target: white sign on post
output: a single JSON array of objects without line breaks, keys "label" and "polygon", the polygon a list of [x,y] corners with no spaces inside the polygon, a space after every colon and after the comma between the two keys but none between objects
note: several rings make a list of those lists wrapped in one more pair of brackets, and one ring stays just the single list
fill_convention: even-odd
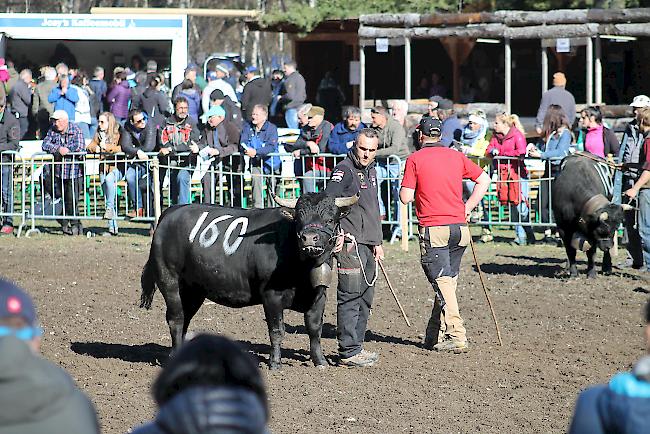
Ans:
[{"label": "white sign on post", "polygon": [[556,39],[556,51],[559,53],[566,53],[570,52],[570,39],[568,38],[560,38]]},{"label": "white sign on post", "polygon": [[376,38],[376,52],[380,53],[384,53],[388,52],[389,43],[388,38]]}]

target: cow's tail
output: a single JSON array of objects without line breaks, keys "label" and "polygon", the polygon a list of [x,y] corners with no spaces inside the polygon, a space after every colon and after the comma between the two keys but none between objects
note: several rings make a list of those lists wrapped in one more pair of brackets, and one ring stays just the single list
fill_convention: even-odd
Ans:
[{"label": "cow's tail", "polygon": [[153,299],[156,287],[155,284],[156,279],[154,266],[151,255],[148,260],[143,269],[141,277],[141,285],[142,291],[140,301],[140,308],[150,309],[152,304]]}]

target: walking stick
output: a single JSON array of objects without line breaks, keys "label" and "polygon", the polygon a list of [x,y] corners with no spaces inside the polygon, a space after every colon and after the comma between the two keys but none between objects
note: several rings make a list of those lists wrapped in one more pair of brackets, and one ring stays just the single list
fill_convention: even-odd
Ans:
[{"label": "walking stick", "polygon": [[388,285],[389,288],[399,308],[408,327],[411,327],[411,324],[398,298],[394,290],[386,272],[384,268],[382,260],[378,260],[379,265]]},{"label": "walking stick", "polygon": [[496,329],[499,345],[503,346],[500,330],[494,310],[484,281],[483,274],[480,267],[479,263],[477,259],[475,247],[470,233],[470,243],[473,256],[475,264],[477,268],[482,286],[490,309]]}]

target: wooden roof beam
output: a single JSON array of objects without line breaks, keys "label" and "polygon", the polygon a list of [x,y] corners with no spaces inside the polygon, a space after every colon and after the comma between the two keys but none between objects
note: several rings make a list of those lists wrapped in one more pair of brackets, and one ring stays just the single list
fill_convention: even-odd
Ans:
[{"label": "wooden roof beam", "polygon": [[160,14],[161,15],[182,15],[210,17],[229,18],[256,18],[259,14],[259,10],[229,9],[211,9],[189,8],[145,8],[123,7],[93,7],[90,12],[93,14],[119,14],[142,15]]}]

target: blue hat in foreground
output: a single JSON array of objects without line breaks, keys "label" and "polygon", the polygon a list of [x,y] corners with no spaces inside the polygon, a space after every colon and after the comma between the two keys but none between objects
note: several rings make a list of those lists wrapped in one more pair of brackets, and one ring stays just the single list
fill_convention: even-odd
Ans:
[{"label": "blue hat in foreground", "polygon": [[218,105],[213,105],[207,112],[202,115],[202,118],[203,122],[207,122],[207,120],[211,117],[216,116],[220,116],[225,117],[226,113],[223,107],[222,107]]},{"label": "blue hat in foreground", "polygon": [[251,65],[247,67],[246,67],[244,71],[245,74],[252,73],[256,73],[259,71],[257,67],[252,65]]},{"label": "blue hat in foreground", "polygon": [[37,326],[37,317],[35,307],[30,296],[15,284],[4,279],[0,279],[0,319],[12,317],[16,316],[21,317],[32,327]]}]

